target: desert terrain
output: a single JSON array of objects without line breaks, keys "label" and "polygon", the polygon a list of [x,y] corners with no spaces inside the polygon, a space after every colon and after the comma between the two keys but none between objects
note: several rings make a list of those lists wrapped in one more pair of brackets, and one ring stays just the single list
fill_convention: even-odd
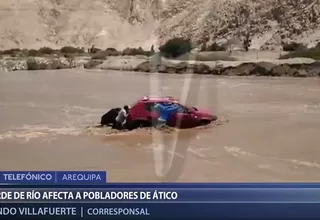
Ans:
[{"label": "desert terrain", "polygon": [[0,49],[22,48],[35,49],[45,46],[55,48],[60,48],[64,46],[90,47],[94,45],[100,48],[114,47],[119,50],[129,47],[148,49],[153,45],[157,47],[169,39],[178,36],[190,37],[196,45],[216,41],[220,42],[231,40],[235,42],[241,41],[245,33],[249,32],[252,39],[252,49],[276,49],[280,47],[282,42],[295,41],[313,46],[319,41],[320,7],[319,0],[285,0],[281,1],[275,0],[264,1],[260,0],[146,0],[71,0],[67,1],[59,0],[1,0],[0,5],[1,14],[0,19]]}]

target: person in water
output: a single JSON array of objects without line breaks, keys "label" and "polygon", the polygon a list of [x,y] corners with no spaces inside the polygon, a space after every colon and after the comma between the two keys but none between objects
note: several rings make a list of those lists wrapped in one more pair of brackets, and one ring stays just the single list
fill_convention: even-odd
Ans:
[{"label": "person in water", "polygon": [[114,129],[122,130],[123,129],[126,122],[127,117],[129,112],[129,106],[127,105],[125,105],[119,112],[116,118],[115,119],[114,123],[112,127]]},{"label": "person in water", "polygon": [[168,105],[166,105],[158,103],[154,106],[154,108],[158,109],[160,114],[156,124],[156,127],[164,127],[162,126],[166,125],[170,115],[175,113],[179,110],[180,106],[177,104],[171,103]]}]

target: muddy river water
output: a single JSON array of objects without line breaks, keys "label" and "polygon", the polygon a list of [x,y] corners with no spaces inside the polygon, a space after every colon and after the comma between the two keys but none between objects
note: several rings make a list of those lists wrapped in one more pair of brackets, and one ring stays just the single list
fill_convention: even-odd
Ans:
[{"label": "muddy river water", "polygon": [[[108,170],[108,181],[134,182],[149,181],[212,182],[272,181],[320,181],[320,80],[316,78],[301,79],[287,78],[264,78],[218,77],[194,75],[166,75],[105,71],[72,70],[42,71],[0,73],[0,170]],[[168,130],[164,131],[145,129],[128,132],[115,133],[108,128],[94,128],[99,123],[101,115],[113,107],[131,104],[143,95],[159,95],[159,94],[175,96],[188,104],[213,111],[219,116],[218,124],[187,130]]]}]

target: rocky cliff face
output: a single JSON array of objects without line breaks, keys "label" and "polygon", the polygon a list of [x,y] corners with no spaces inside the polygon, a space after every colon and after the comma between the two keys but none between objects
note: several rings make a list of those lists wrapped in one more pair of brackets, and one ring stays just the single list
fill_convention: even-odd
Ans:
[{"label": "rocky cliff face", "polygon": [[281,42],[296,41],[305,43],[311,46],[315,45],[320,38],[320,0],[314,0],[237,0],[211,1],[194,1],[190,0],[188,1],[183,1],[185,5],[176,1],[174,6],[170,8],[171,12],[167,17],[174,17],[173,22],[171,18],[163,23],[158,30],[161,39],[165,39],[174,35],[182,35],[190,36],[199,41],[231,41],[237,45],[247,33],[252,37],[252,47],[258,49],[275,49],[281,45]]},{"label": "rocky cliff face", "polygon": [[145,0],[66,0],[0,0],[0,35],[1,39],[0,44],[0,48],[12,48],[17,47],[38,48],[42,46],[59,47],[67,45],[90,47],[94,45],[98,47],[115,47],[122,49],[128,46],[135,47],[143,46],[149,49],[151,44],[157,41],[157,37],[153,34],[157,28],[156,15],[157,10],[150,10],[157,7],[151,1]]},{"label": "rocky cliff face", "polygon": [[245,34],[250,34],[252,41],[252,48],[263,49],[278,49],[282,42],[295,41],[306,43],[312,46],[317,43],[320,38],[320,0],[188,0],[66,0],[0,0],[0,49],[17,47],[28,48],[37,48],[42,46],[59,47],[67,45],[89,47],[93,45],[100,47],[115,47],[121,49],[128,46],[149,49],[152,44],[158,45],[170,38],[176,36],[183,36],[190,37],[197,43],[217,41],[238,44]]}]

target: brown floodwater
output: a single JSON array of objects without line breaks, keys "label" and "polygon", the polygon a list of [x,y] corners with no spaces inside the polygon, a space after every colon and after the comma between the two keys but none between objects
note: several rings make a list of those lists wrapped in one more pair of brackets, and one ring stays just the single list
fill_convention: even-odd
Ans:
[{"label": "brown floodwater", "polygon": [[[105,71],[72,70],[60,71],[0,72],[0,170],[106,170],[108,174],[108,181],[116,182],[173,181],[187,182],[300,181],[320,181],[320,80],[316,78],[297,79],[293,78],[270,78],[254,77],[250,78],[191,75],[148,74],[140,73]],[[112,108],[132,103],[143,95],[160,95],[158,94],[175,96],[190,105],[212,110],[220,117],[218,123],[204,127],[186,130],[175,129],[162,131],[150,129],[144,129],[128,132],[113,132],[108,128],[96,128],[102,114]]]}]

